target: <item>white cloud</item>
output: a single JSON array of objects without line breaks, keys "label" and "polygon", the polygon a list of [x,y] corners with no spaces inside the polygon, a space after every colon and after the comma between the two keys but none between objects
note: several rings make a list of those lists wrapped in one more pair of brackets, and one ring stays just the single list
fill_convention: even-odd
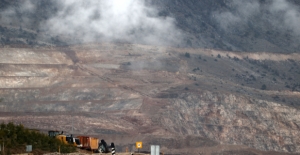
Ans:
[{"label": "white cloud", "polygon": [[299,7],[296,6],[285,0],[273,0],[271,5],[269,7],[270,12],[276,16],[277,18],[277,22],[275,23],[278,27],[285,28],[285,29],[293,31],[294,34],[299,35],[300,35],[300,16]]},{"label": "white cloud", "polygon": [[246,22],[249,18],[255,14],[259,13],[260,5],[258,1],[256,0],[247,1],[243,0],[234,0],[227,4],[230,6],[231,10],[224,11],[220,11],[214,12],[215,19],[220,25],[220,27],[226,30],[235,26],[238,24],[241,24]]},{"label": "white cloud", "polygon": [[0,12],[1,14],[1,24],[7,25],[11,23],[13,24],[18,23],[18,26],[22,26],[26,25],[31,24],[32,20],[32,19],[27,16],[21,16],[19,15],[26,14],[31,14],[35,12],[36,8],[36,7],[32,2],[31,0],[23,0],[22,3],[20,3],[18,7],[9,7],[5,9]]},{"label": "white cloud", "polygon": [[182,34],[180,30],[176,28],[174,18],[168,17],[159,17],[156,9],[152,7],[146,6],[143,0],[97,0],[99,1],[91,0],[66,0],[62,1],[58,0],[56,2],[59,7],[59,11],[54,17],[47,21],[42,26],[42,28],[47,29],[51,34],[58,35],[63,35],[73,37],[81,41],[86,42],[98,40],[113,41],[119,40],[138,43],[165,45],[174,45],[179,44]]},{"label": "white cloud", "polygon": [[216,19],[220,25],[221,28],[225,29],[225,30],[230,28],[233,25],[237,23],[241,22],[241,18],[238,16],[237,16],[230,12],[219,12],[214,14],[216,14],[215,20]]},{"label": "white cloud", "polygon": [[[300,35],[300,12],[299,6],[295,5],[290,2],[286,0],[272,0],[264,4],[259,3],[257,0],[248,1],[242,0],[234,0],[227,4],[230,6],[230,10],[224,11],[214,12],[215,17],[214,19],[219,23],[220,27],[226,30],[231,30],[238,26],[242,26],[248,22],[250,18],[256,15],[263,17],[257,20],[265,19],[276,28],[284,32],[287,30],[293,31],[293,35]],[[269,12],[270,14],[266,16],[265,12]]]}]

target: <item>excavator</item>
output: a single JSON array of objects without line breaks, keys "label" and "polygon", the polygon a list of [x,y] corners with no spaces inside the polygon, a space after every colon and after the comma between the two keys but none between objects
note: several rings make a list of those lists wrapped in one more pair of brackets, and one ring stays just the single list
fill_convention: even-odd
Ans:
[{"label": "excavator", "polygon": [[76,147],[80,148],[82,147],[82,143],[81,145],[79,138],[74,137],[71,135],[66,135],[62,132],[60,132],[55,130],[52,130],[48,131],[49,138],[50,137],[54,137],[62,141],[63,143],[68,144],[74,145]]}]

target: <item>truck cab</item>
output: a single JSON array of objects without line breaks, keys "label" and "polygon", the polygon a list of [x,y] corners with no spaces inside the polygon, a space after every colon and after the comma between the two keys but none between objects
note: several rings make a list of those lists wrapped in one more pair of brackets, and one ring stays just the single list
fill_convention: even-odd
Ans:
[{"label": "truck cab", "polygon": [[66,144],[70,144],[80,148],[82,147],[82,143],[81,145],[79,138],[73,137],[73,135],[67,135],[63,134],[63,132],[56,131],[52,130],[48,131],[49,138],[50,137],[54,137],[58,139],[64,143]]},{"label": "truck cab", "polygon": [[48,136],[51,137],[55,137],[60,134],[61,134],[59,131],[55,130],[51,130],[49,131],[48,132]]},{"label": "truck cab", "polygon": [[72,136],[67,135],[66,137],[66,141],[70,144],[72,144],[77,147],[80,148],[82,147],[82,143],[81,145],[79,138],[74,137],[71,135]]}]

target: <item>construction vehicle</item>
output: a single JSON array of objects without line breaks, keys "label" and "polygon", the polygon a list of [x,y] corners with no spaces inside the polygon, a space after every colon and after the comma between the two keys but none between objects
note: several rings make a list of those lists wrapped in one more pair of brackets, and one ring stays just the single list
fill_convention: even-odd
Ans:
[{"label": "construction vehicle", "polygon": [[48,131],[48,133],[49,137],[54,137],[60,140],[64,143],[66,144],[70,144],[80,148],[82,147],[82,143],[81,145],[79,138],[73,137],[73,135],[66,135],[62,133],[64,132],[54,131],[56,130],[52,130]]},{"label": "construction vehicle", "polygon": [[114,148],[115,148],[114,143],[111,143],[111,146],[108,146],[106,142],[102,139],[99,144],[98,148],[98,152],[102,153],[106,153],[113,152]]},{"label": "construction vehicle", "polygon": [[80,142],[82,145],[82,147],[80,148],[90,150],[94,152],[97,152],[98,150],[98,145],[99,141],[98,138],[91,137],[87,136],[77,136],[77,137],[80,141]]},{"label": "construction vehicle", "polygon": [[49,130],[48,133],[49,137],[54,137],[60,140],[64,143],[66,144],[70,144],[82,149],[90,150],[96,153],[106,153],[113,152],[111,153],[115,154],[115,148],[114,143],[111,143],[110,147],[109,145],[108,147],[107,143],[102,139],[99,144],[99,139],[97,138],[92,137],[88,136],[81,136],[73,137],[73,135],[66,135],[62,132],[61,132],[54,130]]}]

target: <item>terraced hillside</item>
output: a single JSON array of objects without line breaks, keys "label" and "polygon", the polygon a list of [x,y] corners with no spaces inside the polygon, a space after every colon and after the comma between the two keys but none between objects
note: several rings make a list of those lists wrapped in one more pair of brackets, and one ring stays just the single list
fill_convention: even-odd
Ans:
[{"label": "terraced hillside", "polygon": [[189,49],[129,44],[87,44],[64,47],[10,48],[0,48],[0,97],[4,99],[0,104],[0,120],[5,122],[12,121],[16,123],[21,123],[28,127],[43,130],[55,129],[71,132],[76,135],[82,134],[95,136],[116,144],[119,151],[124,150],[127,146],[132,151],[136,141],[144,141],[144,150],[149,150],[149,144],[159,144],[165,153],[174,154],[202,153],[207,154],[246,154],[272,154],[276,153],[262,151],[295,152],[300,153],[299,143],[300,113],[299,109],[300,87],[300,55],[296,53],[290,54],[250,53],[252,54],[204,49]]}]

